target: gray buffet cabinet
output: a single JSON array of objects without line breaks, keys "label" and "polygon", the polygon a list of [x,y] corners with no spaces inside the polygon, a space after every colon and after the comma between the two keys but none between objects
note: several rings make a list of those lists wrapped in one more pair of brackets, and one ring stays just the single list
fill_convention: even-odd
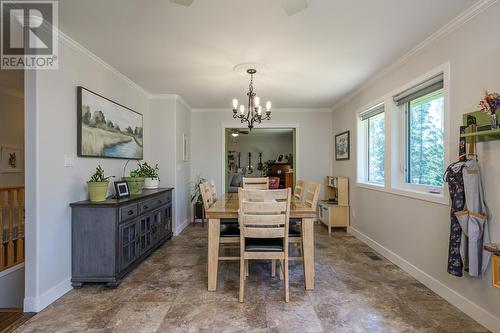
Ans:
[{"label": "gray buffet cabinet", "polygon": [[95,203],[88,201],[82,201],[69,204],[72,208],[72,286],[76,288],[82,287],[84,282],[104,282],[109,287],[117,287],[125,275],[131,271],[160,246],[172,237],[172,187],[152,190],[144,190],[141,195],[135,195],[122,199],[108,199],[102,202]]}]

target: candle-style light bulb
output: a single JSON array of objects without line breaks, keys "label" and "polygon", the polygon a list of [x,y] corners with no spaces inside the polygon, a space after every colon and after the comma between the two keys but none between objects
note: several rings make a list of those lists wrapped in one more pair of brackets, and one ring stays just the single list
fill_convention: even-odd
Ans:
[{"label": "candle-style light bulb", "polygon": [[242,103],[242,105],[240,105],[240,112],[242,116],[245,112],[245,107]]},{"label": "candle-style light bulb", "polygon": [[232,102],[233,109],[237,109],[238,107],[238,101],[237,99],[233,99]]},{"label": "candle-style light bulb", "polygon": [[257,112],[260,117],[262,114],[262,106],[258,106],[257,108]]},{"label": "candle-style light bulb", "polygon": [[267,101],[266,104],[266,110],[268,113],[271,109],[272,105],[271,101]]},{"label": "candle-style light bulb", "polygon": [[256,96],[254,98],[254,105],[257,109],[260,105],[260,97]]}]

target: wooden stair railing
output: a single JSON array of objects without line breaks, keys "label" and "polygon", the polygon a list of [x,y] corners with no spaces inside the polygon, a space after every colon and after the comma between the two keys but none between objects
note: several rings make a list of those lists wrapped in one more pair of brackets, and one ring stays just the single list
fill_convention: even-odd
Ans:
[{"label": "wooden stair railing", "polygon": [[[0,271],[4,270],[24,262],[24,207],[24,187],[18,187],[0,188]],[[4,240],[5,234],[7,235],[6,240]]]}]

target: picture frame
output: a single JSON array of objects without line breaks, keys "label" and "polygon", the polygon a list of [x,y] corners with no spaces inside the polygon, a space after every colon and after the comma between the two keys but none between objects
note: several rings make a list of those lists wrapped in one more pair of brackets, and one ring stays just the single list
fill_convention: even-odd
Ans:
[{"label": "picture frame", "polygon": [[189,160],[189,137],[187,133],[183,133],[183,160],[184,162],[188,162]]},{"label": "picture frame", "polygon": [[77,156],[84,157],[143,160],[143,115],[114,101],[81,86],[77,86]]},{"label": "picture frame", "polygon": [[15,145],[0,145],[0,173],[20,173],[24,171],[24,158],[23,147]]},{"label": "picture frame", "polygon": [[126,181],[116,181],[114,182],[115,192],[116,198],[119,199],[125,198],[130,196],[130,194],[128,184]]},{"label": "picture frame", "polygon": [[335,136],[335,159],[338,161],[349,160],[350,158],[350,130],[343,132],[336,135]]}]

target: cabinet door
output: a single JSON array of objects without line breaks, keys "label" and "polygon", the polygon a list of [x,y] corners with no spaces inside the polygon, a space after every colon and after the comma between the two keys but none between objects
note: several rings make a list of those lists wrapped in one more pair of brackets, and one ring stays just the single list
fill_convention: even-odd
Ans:
[{"label": "cabinet door", "polygon": [[140,218],[138,224],[139,222],[139,255],[141,255],[148,250],[149,250],[152,245],[152,232],[153,214],[147,214]]},{"label": "cabinet door", "polygon": [[119,248],[120,254],[119,258],[120,266],[120,271],[127,267],[137,258],[138,254],[138,224],[137,220],[135,220],[130,222],[120,225],[119,230]]},{"label": "cabinet door", "polygon": [[171,204],[167,205],[162,208],[163,215],[162,220],[162,228],[163,228],[162,232],[164,237],[167,237],[171,235],[172,231],[172,208]]},{"label": "cabinet door", "polygon": [[152,213],[153,220],[151,233],[152,235],[152,240],[153,244],[156,244],[159,240],[163,238],[163,230],[162,226],[163,220],[162,215],[162,211],[163,210],[159,209]]}]

